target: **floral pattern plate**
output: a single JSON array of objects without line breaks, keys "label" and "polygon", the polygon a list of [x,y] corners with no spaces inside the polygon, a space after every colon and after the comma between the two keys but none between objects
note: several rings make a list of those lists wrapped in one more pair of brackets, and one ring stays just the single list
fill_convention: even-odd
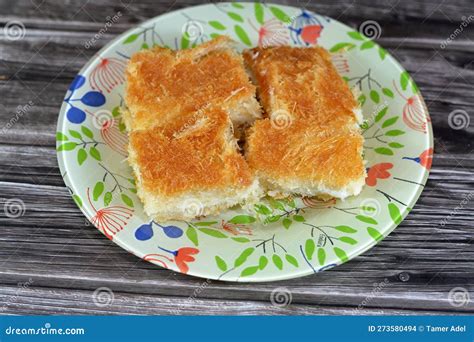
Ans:
[{"label": "floral pattern plate", "polygon": [[[57,131],[57,150],[59,163],[64,180],[74,200],[91,222],[111,240],[140,258],[175,271],[206,278],[230,281],[271,281],[303,276],[322,271],[343,263],[366,251],[390,233],[403,219],[413,207],[425,184],[431,164],[433,139],[429,115],[418,88],[408,73],[382,48],[369,38],[381,33],[376,22],[365,22],[358,32],[332,19],[299,8],[257,3],[217,3],[188,8],[154,18],[123,34],[104,47],[80,72],[69,87],[60,112]],[[123,104],[124,84],[124,69],[129,58],[134,52],[157,45],[180,49],[188,48],[222,34],[228,35],[237,41],[241,49],[261,45],[291,44],[297,46],[319,44],[331,51],[335,65],[351,87],[358,89],[365,122],[362,126],[368,174],[363,192],[358,196],[342,201],[334,199],[323,201],[312,198],[274,199],[262,200],[251,214],[235,207],[217,217],[206,217],[189,222],[154,222],[144,214],[142,205],[138,198],[131,170],[126,161],[127,138],[118,108]]]}]

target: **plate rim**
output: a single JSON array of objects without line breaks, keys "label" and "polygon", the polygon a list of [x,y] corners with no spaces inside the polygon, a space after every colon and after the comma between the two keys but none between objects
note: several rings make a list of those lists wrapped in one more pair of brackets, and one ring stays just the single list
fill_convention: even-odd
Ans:
[{"label": "plate rim", "polygon": [[[309,268],[299,268],[282,273],[267,275],[255,277],[239,278],[234,280],[228,279],[219,279],[218,275],[209,273],[202,271],[196,272],[191,268],[184,274],[172,265],[169,267],[164,267],[153,262],[147,261],[158,267],[172,271],[199,278],[232,283],[256,283],[280,281],[309,276],[319,272],[315,272]],[[212,2],[198,5],[185,7],[164,13],[136,24],[132,27],[122,33],[117,35],[94,54],[79,70],[76,75],[83,75],[99,57],[103,53],[113,46],[119,41],[141,26],[164,19],[169,16],[173,16],[191,9],[213,6]],[[398,225],[392,221],[385,225],[384,234],[380,240],[367,239],[365,243],[360,244],[358,248],[348,251],[347,256],[347,260],[336,265],[326,268],[325,271],[348,262],[366,252],[378,244],[394,231],[405,219],[411,211],[405,210],[401,217],[401,221]],[[67,188],[76,189],[75,183],[71,178],[66,165],[64,154],[59,151],[56,151],[57,158],[61,176]],[[430,170],[423,168],[423,173],[421,179],[423,186],[416,189],[407,203],[407,207],[413,208],[417,203],[429,178]],[[143,260],[143,256],[137,250],[121,239],[117,238],[110,241],[126,251]],[[63,101],[59,111],[57,124],[55,133],[62,130],[66,125],[65,115],[68,104]],[[406,71],[410,74],[388,50],[387,53],[388,60],[400,73]],[[432,148],[434,153],[434,138],[432,124],[428,124],[426,135],[428,143],[426,148]],[[73,201],[91,224],[105,236],[90,220],[91,214],[86,206],[81,207],[74,201]],[[274,5],[286,9],[296,10],[304,8],[295,6],[271,3],[265,3],[270,6]],[[351,27],[332,17],[329,17],[333,23],[347,30],[354,30]],[[431,117],[423,96],[419,88],[419,96],[424,106],[426,114]],[[231,5],[233,2],[220,2],[219,4]],[[255,1],[245,2],[247,6],[255,3]],[[327,17],[311,10],[307,10],[317,15]],[[64,97],[65,99],[70,89],[67,89]],[[380,46],[375,40],[376,46]]]}]

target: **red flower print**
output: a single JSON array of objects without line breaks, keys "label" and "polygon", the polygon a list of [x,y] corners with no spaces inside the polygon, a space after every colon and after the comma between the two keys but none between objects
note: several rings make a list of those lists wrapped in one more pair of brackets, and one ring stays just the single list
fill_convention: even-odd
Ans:
[{"label": "red flower print", "polygon": [[157,248],[161,248],[160,249],[173,255],[174,259],[174,261],[176,264],[181,273],[187,273],[189,269],[187,263],[193,262],[196,259],[192,256],[199,253],[199,250],[195,248],[189,247],[184,247],[177,250],[173,251],[160,247]]},{"label": "red flower print", "polygon": [[89,203],[96,214],[91,218],[91,222],[111,240],[112,240],[116,233],[120,232],[127,225],[128,221],[133,215],[133,210],[123,206],[117,205],[104,208],[97,210],[92,203],[89,192],[89,188],[87,188],[87,196]]},{"label": "red flower print", "polygon": [[173,259],[161,254],[148,254],[143,257],[143,260],[156,263],[160,265],[165,268],[168,268],[167,264],[160,258],[163,258],[168,261],[173,262]]},{"label": "red flower print", "polygon": [[403,120],[407,126],[414,130],[425,133],[427,133],[427,127],[429,122],[431,122],[426,110],[425,105],[421,97],[417,93],[409,98],[407,98],[399,91],[397,86],[395,82],[393,82],[395,88],[397,92],[406,102],[406,103],[403,109]]},{"label": "red flower print", "polygon": [[348,73],[350,70],[349,64],[345,53],[339,52],[340,53],[335,53],[331,54],[331,58],[334,66],[336,67],[337,71],[341,74]]},{"label": "red flower print", "polygon": [[317,43],[317,40],[320,36],[322,29],[323,28],[319,25],[310,25],[303,27],[301,31],[301,37],[304,42],[309,45],[313,45]]},{"label": "red flower print", "polygon": [[259,29],[256,27],[249,21],[250,24],[253,29],[258,32],[258,45],[264,47],[273,46],[284,45],[288,44],[290,38],[288,30],[278,19],[272,19],[265,22]]},{"label": "red flower print", "polygon": [[90,78],[90,84],[92,89],[110,93],[113,89],[116,86],[123,83],[125,80],[124,72],[125,73],[126,62],[116,58],[104,58],[100,57],[100,63],[92,70]]},{"label": "red flower print", "polygon": [[124,133],[120,132],[119,125],[119,121],[115,118],[111,118],[111,119],[104,121],[101,126],[100,133],[105,143],[109,146],[114,150],[124,156],[127,156],[127,137]]},{"label": "red flower print", "polygon": [[317,44],[318,39],[321,35],[324,26],[321,20],[316,16],[312,13],[303,9],[301,14],[293,18],[289,27],[290,35],[292,39],[295,44],[299,44],[310,45]]},{"label": "red flower print", "polygon": [[391,175],[389,171],[387,171],[393,168],[393,164],[391,163],[378,163],[369,168],[367,172],[366,185],[371,186],[375,186],[377,183],[377,179],[386,179],[390,177]]},{"label": "red flower print", "polygon": [[433,152],[433,148],[429,148],[422,152],[419,157],[412,158],[410,157],[403,157],[403,159],[410,160],[412,160],[418,163],[422,166],[426,168],[428,170],[430,170],[432,165]]},{"label": "red flower print", "polygon": [[199,250],[195,248],[189,247],[185,247],[177,250],[177,255],[176,253],[175,260],[176,264],[181,272],[183,273],[187,273],[189,269],[188,265],[187,264],[188,262],[192,262],[196,259],[191,255],[199,254]]}]

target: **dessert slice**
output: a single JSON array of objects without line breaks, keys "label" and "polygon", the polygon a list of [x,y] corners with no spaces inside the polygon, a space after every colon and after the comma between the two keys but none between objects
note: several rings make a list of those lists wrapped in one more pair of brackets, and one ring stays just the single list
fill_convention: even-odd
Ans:
[{"label": "dessert slice", "polygon": [[331,62],[329,53],[321,47],[301,48],[286,47],[255,48],[244,53],[244,59],[257,85],[257,91],[266,115],[266,119],[258,120],[248,132],[246,146],[246,157],[250,167],[256,174],[266,191],[273,196],[284,196],[295,194],[310,196],[328,195],[340,198],[359,194],[364,184],[365,170],[362,154],[363,140],[358,124],[361,119],[360,109],[350,89],[337,72]]},{"label": "dessert slice", "polygon": [[149,129],[132,131],[130,135],[129,150],[129,162],[133,169],[137,183],[138,195],[144,204],[145,213],[158,220],[185,220],[204,215],[215,214],[222,210],[241,203],[257,201],[261,194],[259,183],[253,176],[238,148],[232,129],[232,124],[226,111],[217,107],[209,107],[193,113],[187,113],[164,125],[158,125]]},{"label": "dessert slice", "polygon": [[233,49],[234,42],[226,36],[222,36],[191,49],[176,51],[167,48],[157,47],[139,52],[133,55],[126,69],[126,77],[127,81],[125,101],[127,107],[123,114],[125,123],[129,130],[143,129],[152,127],[157,124],[164,125],[175,120],[180,116],[199,110],[207,105],[217,105],[223,108],[230,116],[236,132],[241,127],[248,125],[261,115],[260,106],[255,97],[255,86],[251,84],[243,65],[242,56]]}]

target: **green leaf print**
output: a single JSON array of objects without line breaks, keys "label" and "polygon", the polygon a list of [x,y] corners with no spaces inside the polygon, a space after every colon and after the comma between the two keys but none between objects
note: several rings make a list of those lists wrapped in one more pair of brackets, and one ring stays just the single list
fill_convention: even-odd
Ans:
[{"label": "green leaf print", "polygon": [[402,217],[399,208],[393,203],[389,203],[388,206],[389,213],[392,220],[397,225],[401,223],[402,219]]},{"label": "green leaf print", "polygon": [[395,148],[403,148],[404,146],[405,145],[396,142],[392,142],[388,144],[390,147]]},{"label": "green leaf print", "polygon": [[78,195],[74,194],[73,196],[72,194],[72,197],[76,204],[81,208],[83,204],[81,199]]},{"label": "green leaf print", "polygon": [[123,44],[128,44],[134,42],[139,36],[139,34],[132,34],[126,38],[123,42]]},{"label": "green leaf print", "polygon": [[216,263],[219,269],[224,272],[227,271],[228,268],[226,262],[220,257],[216,255],[215,258]]},{"label": "green leaf print", "polygon": [[259,260],[259,264],[258,266],[260,270],[262,270],[267,266],[268,262],[268,260],[266,256],[262,255]]},{"label": "green leaf print", "polygon": [[259,24],[263,25],[264,23],[264,9],[261,3],[257,2],[255,2],[254,5],[254,10],[256,19]]},{"label": "green leaf print", "polygon": [[108,206],[111,202],[113,198],[113,196],[111,192],[106,192],[104,195],[104,206]]},{"label": "green leaf print", "polygon": [[82,165],[87,158],[88,155],[87,154],[86,150],[84,148],[80,148],[77,153],[77,160],[79,165]]},{"label": "green leaf print", "polygon": [[251,241],[247,238],[243,237],[232,237],[231,239],[234,241],[241,243],[246,243]]},{"label": "green leaf print", "polygon": [[274,6],[271,6],[269,7],[271,12],[276,18],[284,23],[288,24],[291,23],[291,18],[282,10]]},{"label": "green leaf print", "polygon": [[249,46],[253,45],[252,44],[246,32],[241,26],[237,25],[235,25],[234,28],[236,34],[241,41],[245,44]]},{"label": "green leaf print", "polygon": [[96,147],[92,146],[91,148],[90,146],[89,154],[95,159],[99,161],[101,161],[101,155],[99,151]]},{"label": "green leaf print", "polygon": [[289,229],[292,223],[292,220],[288,218],[284,218],[282,221],[282,225],[283,225],[285,229]]},{"label": "green leaf print", "polygon": [[229,12],[227,13],[230,18],[238,22],[243,23],[244,21],[244,19],[238,14],[234,12]]},{"label": "green leaf print", "polygon": [[375,42],[371,41],[367,41],[363,43],[360,47],[361,50],[364,50],[373,48],[375,46]]},{"label": "green leaf print", "polygon": [[403,90],[406,90],[410,79],[409,73],[406,71],[405,71],[401,73],[400,78],[400,84]]},{"label": "green leaf print", "polygon": [[105,187],[104,188],[104,183],[101,181],[100,181],[96,183],[93,189],[93,197],[94,201],[97,201],[100,196],[101,196],[103,192]]},{"label": "green leaf print", "polygon": [[401,130],[390,130],[385,133],[386,136],[399,136],[405,134],[405,132]]},{"label": "green leaf print", "polygon": [[305,222],[305,218],[303,216],[299,215],[294,215],[292,218],[295,220],[293,221],[300,222]]},{"label": "green leaf print", "polygon": [[67,141],[68,139],[68,137],[61,132],[57,132],[56,135],[56,140],[59,141]]},{"label": "green leaf print", "polygon": [[382,90],[383,94],[387,96],[387,97],[394,98],[394,93],[388,88],[382,88]]},{"label": "green leaf print", "polygon": [[199,221],[201,222],[196,222],[192,224],[196,226],[198,227],[205,226],[209,226],[219,223],[216,221]]},{"label": "green leaf print", "polygon": [[236,8],[241,9],[242,9],[245,7],[241,4],[236,2],[232,2],[231,5]]},{"label": "green leaf print", "polygon": [[393,151],[391,149],[383,147],[378,147],[380,148],[375,148],[374,151],[379,154],[386,155],[393,155]]},{"label": "green leaf print", "polygon": [[128,206],[130,207],[134,207],[133,201],[132,201],[130,197],[123,193],[121,195],[122,202]]},{"label": "green leaf print", "polygon": [[222,22],[216,21],[209,21],[209,25],[214,28],[218,30],[226,30],[226,26],[221,23]]},{"label": "green leaf print", "polygon": [[324,265],[326,258],[326,253],[324,249],[325,248],[318,248],[318,252],[317,253],[318,257],[318,261],[320,265]]},{"label": "green leaf print", "polygon": [[348,32],[349,37],[353,38],[353,39],[362,41],[366,39],[362,34],[356,31],[350,31],[352,32]]},{"label": "green leaf print", "polygon": [[357,230],[349,226],[341,225],[339,226],[335,226],[334,228],[339,231],[341,232],[348,233],[356,233],[357,231]]},{"label": "green leaf print", "polygon": [[345,251],[337,247],[334,247],[334,252],[339,259],[344,263],[344,262],[348,261],[348,259],[347,255]]},{"label": "green leaf print", "polygon": [[387,106],[385,107],[381,110],[378,113],[375,118],[375,122],[379,122],[386,114],[388,110],[388,107]]},{"label": "green leaf print", "polygon": [[236,215],[238,216],[234,216],[231,220],[227,221],[230,223],[237,224],[247,224],[252,223],[256,221],[255,217],[247,215]]},{"label": "green leaf print", "polygon": [[390,126],[396,123],[399,117],[394,117],[390,118],[384,121],[383,125],[382,123],[382,128],[385,128]]},{"label": "green leaf print", "polygon": [[89,128],[85,126],[81,126],[81,130],[83,134],[87,137],[91,139],[93,139],[93,133]]},{"label": "green leaf print", "polygon": [[240,276],[242,277],[249,276],[254,274],[259,270],[259,266],[251,266],[246,268],[241,272]]},{"label": "green leaf print", "polygon": [[291,264],[296,267],[298,267],[299,264],[298,263],[297,259],[293,256],[289,254],[286,254],[285,257],[286,260]]},{"label": "green leaf print", "polygon": [[346,49],[348,50],[355,47],[356,46],[352,43],[346,42],[343,42],[335,44],[331,49],[330,47],[329,51],[332,53],[334,53],[344,49]]},{"label": "green leaf print", "polygon": [[377,104],[380,102],[380,96],[376,90],[371,90],[370,93],[370,97],[373,102]]},{"label": "green leaf print", "polygon": [[360,221],[365,223],[372,224],[373,224],[377,225],[378,223],[374,218],[367,216],[361,215],[357,215],[355,218]]},{"label": "green leaf print", "polygon": [[357,240],[354,239],[350,237],[344,236],[343,236],[339,238],[339,241],[352,245],[356,245],[357,244]]},{"label": "green leaf print", "polygon": [[372,238],[377,241],[381,240],[383,237],[380,233],[379,231],[372,227],[368,227],[367,230],[367,231]]},{"label": "green leaf print", "polygon": [[183,50],[188,48],[190,44],[189,36],[187,32],[184,32],[181,38],[181,49],[183,49]]},{"label": "green leaf print", "polygon": [[196,246],[200,245],[199,244],[198,235],[196,229],[190,225],[189,225],[186,231],[186,235],[191,242]]},{"label": "green leaf print", "polygon": [[234,267],[238,267],[245,263],[248,258],[255,250],[255,248],[251,247],[246,249],[235,259],[234,263]]},{"label": "green leaf print", "polygon": [[227,235],[217,230],[208,228],[199,228],[199,231],[207,235],[217,238],[227,238]]},{"label": "green leaf print", "polygon": [[308,259],[311,260],[312,260],[313,255],[315,250],[315,244],[313,240],[311,239],[307,239],[305,245],[305,253]]},{"label": "green leaf print", "polygon": [[57,148],[57,151],[70,151],[75,149],[75,148],[78,144],[74,142],[67,142],[61,145]]},{"label": "green leaf print", "polygon": [[275,253],[272,257],[272,260],[275,266],[280,270],[284,269],[283,268],[283,262],[280,256],[276,254]]}]

